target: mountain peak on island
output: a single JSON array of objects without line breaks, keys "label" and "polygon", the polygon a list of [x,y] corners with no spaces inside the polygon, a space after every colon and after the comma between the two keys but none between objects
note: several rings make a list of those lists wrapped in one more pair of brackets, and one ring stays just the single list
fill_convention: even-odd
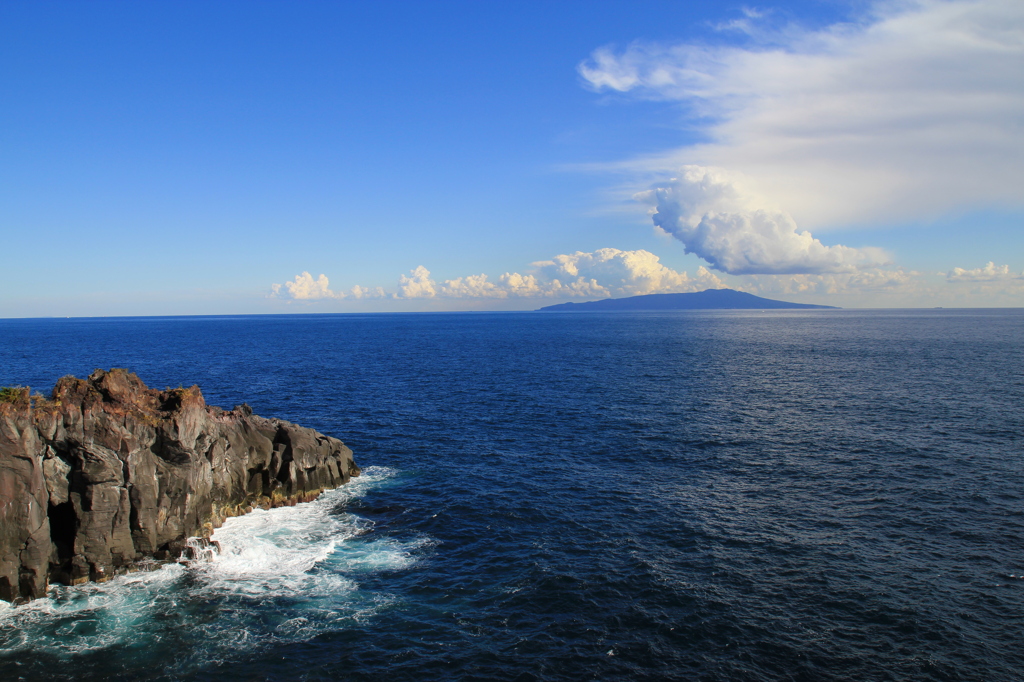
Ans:
[{"label": "mountain peak on island", "polygon": [[631,311],[742,309],[836,309],[835,306],[793,303],[768,299],[744,292],[725,288],[721,289],[709,289],[701,292],[683,293],[649,294],[616,299],[612,298],[608,299],[578,303],[571,302],[543,307],[538,311],[559,312]]}]

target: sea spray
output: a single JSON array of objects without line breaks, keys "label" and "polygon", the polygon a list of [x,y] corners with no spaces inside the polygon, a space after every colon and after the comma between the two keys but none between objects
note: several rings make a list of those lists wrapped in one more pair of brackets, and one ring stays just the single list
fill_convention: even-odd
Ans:
[{"label": "sea spray", "polygon": [[178,560],[179,563],[189,564],[193,562],[213,562],[221,550],[219,542],[202,537],[188,537],[181,555]]},{"label": "sea spray", "polygon": [[194,640],[185,659],[176,660],[174,667],[179,673],[235,658],[256,647],[301,641],[366,620],[393,600],[389,595],[361,592],[357,576],[371,571],[407,569],[415,563],[417,550],[430,542],[423,539],[404,542],[371,534],[374,523],[344,510],[348,503],[396,476],[395,470],[372,466],[350,484],[324,493],[314,502],[268,510],[257,509],[248,515],[227,519],[208,542],[198,538],[190,539],[181,561],[164,565],[157,570],[117,577],[105,583],[88,583],[72,587],[54,584],[45,597],[17,607],[0,604],[0,658],[27,652],[44,652],[64,659],[88,652],[107,651],[126,658],[124,667],[131,668],[133,652],[182,644],[185,638]]}]

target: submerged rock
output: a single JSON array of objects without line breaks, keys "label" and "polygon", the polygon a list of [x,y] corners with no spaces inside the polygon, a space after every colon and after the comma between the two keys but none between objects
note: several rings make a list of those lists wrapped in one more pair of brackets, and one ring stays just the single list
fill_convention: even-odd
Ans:
[{"label": "submerged rock", "polygon": [[339,486],[360,473],[349,448],[336,439],[285,421],[259,417],[245,404],[228,411],[206,405],[198,386],[160,391],[147,388],[136,375],[123,369],[97,370],[84,381],[70,376],[59,379],[50,399],[29,396],[29,389],[5,389],[0,399],[0,598],[11,602],[43,596],[49,581],[71,584],[98,580],[151,565],[153,561],[179,558],[191,536],[208,537],[226,518],[253,510],[312,501],[324,490]]}]

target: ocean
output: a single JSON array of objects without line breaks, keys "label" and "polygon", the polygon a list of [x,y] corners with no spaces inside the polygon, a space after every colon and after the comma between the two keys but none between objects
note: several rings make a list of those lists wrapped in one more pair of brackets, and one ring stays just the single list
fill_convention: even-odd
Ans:
[{"label": "ocean", "polygon": [[200,385],[208,403],[228,408],[245,401],[260,415],[283,418],[334,435],[351,447],[365,475],[309,504],[231,518],[215,534],[224,551],[213,559],[76,587],[53,586],[48,597],[17,608],[0,604],[0,678],[7,680],[827,680],[1020,680],[1024,672],[1024,312],[1018,310],[740,311],[638,313],[481,313],[0,320],[0,385],[21,384],[47,392],[60,376],[127,366],[152,387]]}]

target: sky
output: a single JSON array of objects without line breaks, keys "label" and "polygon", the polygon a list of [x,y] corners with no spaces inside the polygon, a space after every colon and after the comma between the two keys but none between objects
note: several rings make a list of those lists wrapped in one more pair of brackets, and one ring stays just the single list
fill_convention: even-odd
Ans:
[{"label": "sky", "polygon": [[1024,4],[1018,0],[791,0],[757,3],[671,1],[451,2],[15,2],[0,0],[0,317],[526,310],[561,302],[726,287],[778,299],[855,308],[1024,306]]}]

